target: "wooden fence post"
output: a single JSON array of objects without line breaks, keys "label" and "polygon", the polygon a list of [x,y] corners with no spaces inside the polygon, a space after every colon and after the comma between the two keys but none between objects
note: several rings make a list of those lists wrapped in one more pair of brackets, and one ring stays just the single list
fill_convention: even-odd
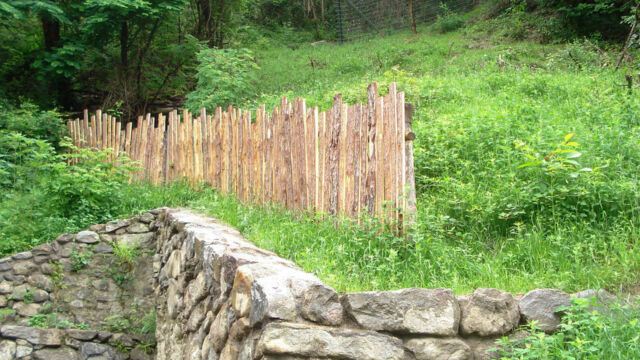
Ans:
[{"label": "wooden fence post", "polygon": [[413,162],[412,104],[405,104],[404,93],[398,92],[395,83],[390,84],[388,96],[379,96],[376,82],[367,88],[367,103],[351,105],[343,103],[341,94],[336,95],[331,109],[320,113],[317,107],[307,108],[305,100],[298,98],[291,103],[284,97],[270,114],[263,105],[256,110],[254,123],[251,112],[229,106],[223,111],[219,106],[211,116],[203,107],[197,117],[184,109],[182,119],[176,110],[153,117],[149,114],[139,117],[135,127],[131,121],[124,125],[114,117],[99,110],[91,117],[86,109],[82,117],[66,123],[75,146],[113,150],[109,160],[117,162],[122,154],[143,166],[135,178],[156,184],[184,178],[194,183],[205,181],[225,194],[234,193],[243,202],[278,203],[296,211],[308,211],[357,218],[365,214],[390,222],[401,221],[404,232],[416,219],[415,172]]}]

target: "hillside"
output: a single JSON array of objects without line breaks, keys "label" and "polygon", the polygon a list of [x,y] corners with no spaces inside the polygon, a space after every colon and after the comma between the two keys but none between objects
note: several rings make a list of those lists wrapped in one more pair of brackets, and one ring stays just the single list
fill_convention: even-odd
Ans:
[{"label": "hillside", "polygon": [[277,240],[253,221],[244,221],[261,243],[300,262],[341,287],[358,289],[370,287],[395,288],[406,286],[450,286],[460,290],[482,285],[522,291],[535,287],[554,286],[570,289],[602,286],[614,291],[634,289],[638,265],[638,186],[636,170],[640,160],[638,148],[638,99],[625,84],[626,70],[614,71],[615,56],[588,40],[552,45],[511,41],[473,28],[443,35],[426,28],[417,35],[407,33],[340,45],[331,43],[301,45],[298,49],[271,46],[254,49],[258,66],[256,92],[263,95],[259,100],[273,106],[280,96],[305,97],[308,104],[328,108],[335,93],[342,93],[348,102],[363,101],[367,84],[376,80],[383,87],[394,80],[416,107],[414,118],[419,219],[412,244],[362,236],[361,242],[326,239],[296,240],[296,234]]}]

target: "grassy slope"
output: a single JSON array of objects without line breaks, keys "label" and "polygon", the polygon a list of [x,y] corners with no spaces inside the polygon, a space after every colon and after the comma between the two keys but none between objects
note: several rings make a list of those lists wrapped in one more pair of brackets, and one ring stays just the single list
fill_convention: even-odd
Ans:
[{"label": "grassy slope", "polygon": [[[555,287],[570,291],[601,286],[613,291],[625,290],[638,283],[640,261],[637,170],[640,163],[639,120],[639,99],[627,96],[622,73],[595,66],[608,58],[579,45],[570,45],[571,56],[563,46],[544,46],[526,42],[508,43],[485,36],[474,38],[464,32],[437,35],[422,28],[418,36],[406,33],[347,44],[302,45],[297,49],[272,45],[254,49],[259,65],[257,99],[274,106],[281,95],[306,97],[309,104],[329,108],[334,94],[341,91],[348,102],[363,101],[368,82],[378,81],[382,87],[395,80],[416,107],[414,119],[419,218],[412,242],[379,231],[346,226],[334,227],[332,222],[291,216],[281,210],[244,207],[210,189],[191,190],[180,183],[163,189],[137,185],[126,186],[119,207],[96,218],[80,214],[71,219],[53,217],[40,210],[49,206],[46,197],[34,202],[27,193],[3,203],[0,233],[5,234],[4,253],[27,249],[64,231],[75,231],[92,223],[159,206],[188,206],[217,217],[237,227],[256,244],[293,260],[340,291],[396,289],[406,287],[448,287],[461,294],[479,287],[497,287],[517,293],[540,287]],[[569,133],[574,133],[582,167],[609,166],[594,173],[581,173],[574,180],[565,172],[552,176],[543,167],[519,168],[527,160],[516,144],[524,141],[532,154],[546,154]],[[310,57],[320,66],[310,67]],[[474,28],[465,32],[477,35]]]},{"label": "grassy slope", "polygon": [[[199,202],[200,206],[242,228],[252,240],[294,260],[341,290],[386,289],[414,286],[451,288],[460,293],[485,285],[518,292],[540,287],[557,287],[569,291],[591,287],[603,287],[616,291],[637,283],[640,258],[638,220],[637,167],[640,162],[638,135],[639,103],[622,88],[623,74],[595,65],[608,59],[575,44],[571,56],[563,46],[545,46],[525,42],[507,43],[487,37],[474,38],[463,33],[435,34],[423,29],[417,37],[404,32],[390,37],[346,44],[303,45],[295,50],[284,47],[268,47],[254,50],[261,68],[257,90],[268,105],[275,105],[279,96],[304,96],[309,104],[328,108],[335,93],[342,92],[348,102],[363,101],[367,84],[377,80],[382,86],[396,80],[417,108],[415,116],[417,178],[419,189],[419,222],[414,244],[357,231],[333,231],[324,225],[295,222],[279,215],[245,210],[231,210]],[[582,167],[609,166],[595,173],[582,174],[575,180],[562,178],[559,185],[571,190],[566,197],[545,193],[540,199],[532,186],[549,181],[545,169],[518,169],[519,165],[528,161],[514,145],[517,140],[527,143],[533,152],[547,153],[569,133],[574,133]],[[310,59],[321,66],[310,67]]]}]

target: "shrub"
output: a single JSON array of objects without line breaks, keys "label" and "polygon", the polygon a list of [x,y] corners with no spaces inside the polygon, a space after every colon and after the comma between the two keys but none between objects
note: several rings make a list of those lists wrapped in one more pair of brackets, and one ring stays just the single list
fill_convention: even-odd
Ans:
[{"label": "shrub", "polygon": [[[55,154],[53,149],[50,144],[44,141],[26,137],[20,133],[12,131],[0,130],[0,189],[23,190],[27,189],[37,183],[39,178],[48,171],[48,165],[55,160]],[[1,195],[7,196],[8,192]]]},{"label": "shrub", "polygon": [[251,51],[247,49],[206,49],[199,52],[196,78],[198,83],[196,89],[187,95],[186,106],[196,112],[202,107],[212,110],[219,106],[238,105],[250,96],[254,78],[252,70],[257,68]]},{"label": "shrub", "polygon": [[[534,323],[532,333],[520,342],[510,342],[506,337],[499,341],[504,347],[498,351],[501,360],[535,359],[537,360],[556,359],[640,359],[640,344],[637,340],[640,329],[640,313],[639,304],[631,305],[613,305],[609,308],[595,303],[595,299],[572,299],[572,307],[559,309],[566,312],[563,317],[560,331],[551,335],[547,335],[536,329]],[[595,305],[599,306],[599,311],[594,310]]]},{"label": "shrub", "polygon": [[[45,141],[28,138],[16,132],[0,131],[0,191],[0,234],[4,240],[0,244],[0,251],[2,255],[24,250],[56,237],[61,232],[76,230],[83,226],[109,219],[123,206],[123,189],[134,169],[126,158],[120,158],[118,167],[108,160],[109,152],[78,149],[65,143],[70,153],[56,154],[53,148]],[[74,165],[66,165],[73,160]]]},{"label": "shrub", "polygon": [[56,111],[41,111],[36,105],[26,102],[15,108],[8,104],[0,102],[0,129],[8,130],[18,132],[27,137],[35,139],[45,140],[51,145],[57,148],[64,133],[65,129],[63,123],[61,114]]},{"label": "shrub", "polygon": [[442,3],[440,7],[442,14],[438,15],[434,27],[437,31],[441,33],[445,33],[457,30],[463,27],[465,24],[463,17],[459,14],[450,10],[446,4]]}]

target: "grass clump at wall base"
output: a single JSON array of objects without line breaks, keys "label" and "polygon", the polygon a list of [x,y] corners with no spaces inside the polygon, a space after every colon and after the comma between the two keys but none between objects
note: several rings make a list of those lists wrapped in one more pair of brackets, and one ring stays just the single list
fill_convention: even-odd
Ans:
[{"label": "grass clump at wall base", "polygon": [[561,310],[565,311],[559,331],[549,336],[536,329],[535,324],[524,327],[532,333],[521,341],[511,342],[505,337],[498,342],[502,347],[498,352],[498,358],[504,360],[517,360],[534,359],[538,360],[557,359],[618,359],[623,360],[640,358],[640,343],[637,338],[640,331],[640,302],[623,305],[617,304],[604,306],[596,303],[593,299],[573,299],[572,306]]}]

